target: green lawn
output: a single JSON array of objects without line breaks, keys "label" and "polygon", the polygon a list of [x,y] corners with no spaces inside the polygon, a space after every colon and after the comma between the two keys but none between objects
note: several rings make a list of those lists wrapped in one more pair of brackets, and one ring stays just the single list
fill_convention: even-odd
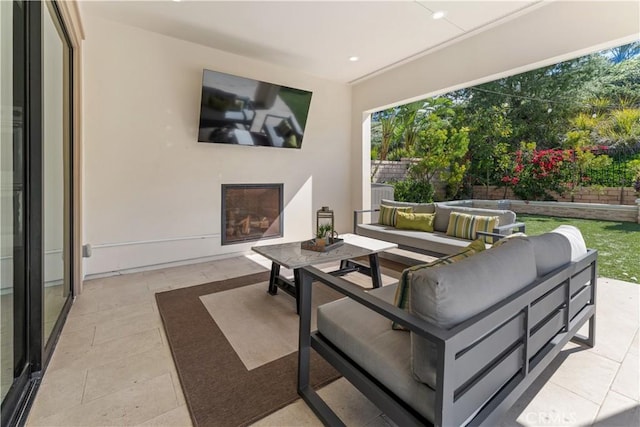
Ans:
[{"label": "green lawn", "polygon": [[305,129],[311,97],[311,93],[295,89],[284,87],[282,87],[279,93],[281,98],[291,110],[295,116],[299,124],[303,130]]},{"label": "green lawn", "polygon": [[573,225],[580,229],[586,242],[587,248],[598,249],[598,267],[600,276],[622,280],[635,283],[640,283],[640,224],[625,222],[620,222],[552,217],[518,214],[518,220],[526,223],[526,235],[536,235],[550,231],[560,225],[565,224]]}]

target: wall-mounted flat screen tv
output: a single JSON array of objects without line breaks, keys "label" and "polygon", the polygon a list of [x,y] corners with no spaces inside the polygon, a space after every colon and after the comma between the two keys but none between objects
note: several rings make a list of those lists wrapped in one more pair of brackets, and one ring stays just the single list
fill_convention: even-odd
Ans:
[{"label": "wall-mounted flat screen tv", "polygon": [[312,92],[209,70],[204,70],[203,79],[198,141],[206,143],[219,143],[252,146],[264,146],[286,148],[301,148],[311,100]]}]

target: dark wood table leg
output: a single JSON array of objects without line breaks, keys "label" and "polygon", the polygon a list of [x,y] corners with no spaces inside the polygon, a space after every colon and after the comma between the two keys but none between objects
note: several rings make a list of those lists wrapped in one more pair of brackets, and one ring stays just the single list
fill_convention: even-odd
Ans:
[{"label": "dark wood table leg", "polygon": [[272,266],[270,276],[268,291],[268,293],[272,295],[276,295],[278,290],[277,283],[278,278],[280,273],[280,265],[275,262],[272,262]]},{"label": "dark wood table leg", "polygon": [[377,252],[369,255],[370,271],[374,289],[382,287],[382,281],[379,262],[378,256]]},{"label": "dark wood table leg", "polygon": [[295,270],[294,268],[294,277],[295,291],[296,309],[296,313],[299,314],[300,312],[300,303],[301,305],[300,297],[300,293],[301,279],[300,270],[296,268]]}]

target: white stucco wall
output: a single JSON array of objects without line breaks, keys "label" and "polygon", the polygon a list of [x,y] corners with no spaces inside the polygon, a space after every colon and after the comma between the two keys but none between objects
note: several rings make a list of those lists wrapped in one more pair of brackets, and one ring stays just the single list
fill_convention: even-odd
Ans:
[{"label": "white stucco wall", "polygon": [[[351,87],[331,82],[202,46],[90,16],[83,16],[86,33],[83,70],[84,84],[84,242],[93,245],[93,255],[85,261],[85,275],[95,274],[247,251],[256,243],[221,246],[221,183],[284,183],[284,242],[311,238],[316,210],[327,204],[336,211],[337,230],[344,232],[351,228],[350,141]],[[303,145],[300,150],[197,143],[202,72],[205,68],[313,91]]]},{"label": "white stucco wall", "polygon": [[527,14],[445,47],[405,64],[386,71],[353,86],[352,135],[352,156],[355,162],[351,177],[353,209],[360,209],[369,206],[370,144],[359,143],[364,138],[369,141],[368,113],[396,104],[400,104],[493,80],[577,57],[601,49],[617,46],[640,38],[640,3],[636,1],[557,1],[550,2]]}]

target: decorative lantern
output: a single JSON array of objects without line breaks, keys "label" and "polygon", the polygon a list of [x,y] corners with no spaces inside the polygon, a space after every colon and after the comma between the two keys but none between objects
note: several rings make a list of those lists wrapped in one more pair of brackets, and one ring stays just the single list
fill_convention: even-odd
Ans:
[{"label": "decorative lantern", "polygon": [[334,229],[334,213],[328,206],[324,206],[319,210],[317,212],[317,216],[316,237],[327,237],[328,242],[329,244],[333,243]]}]

